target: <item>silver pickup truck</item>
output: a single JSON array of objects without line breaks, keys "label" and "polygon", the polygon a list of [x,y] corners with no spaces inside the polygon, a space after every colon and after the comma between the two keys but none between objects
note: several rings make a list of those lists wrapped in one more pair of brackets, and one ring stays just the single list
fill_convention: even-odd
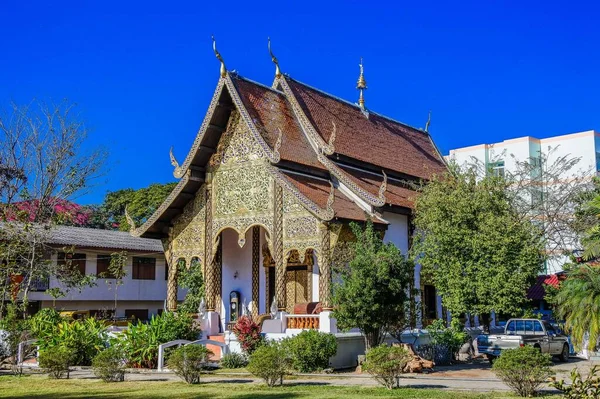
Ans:
[{"label": "silver pickup truck", "polygon": [[485,354],[491,363],[500,355],[502,350],[515,348],[527,345],[540,349],[541,353],[546,353],[554,356],[558,356],[560,360],[564,362],[568,361],[570,352],[568,338],[557,331],[550,323],[536,319],[510,319],[506,325],[504,334],[479,335],[477,338],[477,349],[480,354]]}]

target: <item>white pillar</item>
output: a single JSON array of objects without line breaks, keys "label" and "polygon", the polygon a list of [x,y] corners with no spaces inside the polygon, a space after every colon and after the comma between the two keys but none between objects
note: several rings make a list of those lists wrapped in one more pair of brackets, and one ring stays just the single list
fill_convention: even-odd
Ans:
[{"label": "white pillar", "polygon": [[332,317],[332,311],[322,311],[319,315],[319,331],[329,333],[334,333],[334,334],[338,332],[336,319]]},{"label": "white pillar", "polygon": [[209,311],[201,322],[201,326],[203,337],[207,338],[210,336],[219,334],[220,330],[220,321],[219,312]]}]

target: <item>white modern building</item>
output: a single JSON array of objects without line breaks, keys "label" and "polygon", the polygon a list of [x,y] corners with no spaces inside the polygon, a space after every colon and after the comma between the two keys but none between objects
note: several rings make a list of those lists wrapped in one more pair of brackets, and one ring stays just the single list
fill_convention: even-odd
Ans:
[{"label": "white modern building", "polygon": [[[449,155],[445,157],[447,161],[455,162],[462,167],[476,163],[485,166],[488,172],[504,175],[508,173],[515,173],[519,168],[519,163],[528,162],[534,167],[539,165],[541,175],[543,172],[542,159],[546,165],[554,164],[563,157],[580,159],[573,168],[561,174],[559,184],[571,183],[574,178],[590,178],[600,170],[600,133],[592,130],[576,133],[540,139],[529,136],[505,140],[501,142],[489,144],[482,144],[450,150]],[[555,256],[547,262],[546,273],[555,273],[562,271],[562,264],[568,259],[563,256]],[[543,200],[543,194],[539,198],[531,196],[530,201]],[[573,250],[580,249],[577,242],[572,242]],[[531,168],[533,175],[536,168]]]},{"label": "white modern building", "polygon": [[[116,316],[145,320],[155,314],[162,312],[165,304],[168,275],[161,240],[133,237],[127,232],[64,226],[56,226],[51,231],[47,244],[55,249],[52,254],[52,262],[61,262],[67,257],[82,274],[96,276],[95,285],[84,289],[80,292],[72,289],[66,296],[55,299],[45,292],[50,288],[62,288],[60,282],[53,278],[48,281],[40,281],[35,284],[34,291],[29,294],[30,305],[33,311],[53,306],[60,311],[89,311],[91,317],[99,313],[112,314],[115,307],[115,293],[117,298]],[[125,270],[126,274],[118,288],[114,278],[110,278],[109,265],[111,254],[117,252],[126,252],[127,260]],[[178,300],[183,300],[185,296],[183,289],[178,291]]]}]

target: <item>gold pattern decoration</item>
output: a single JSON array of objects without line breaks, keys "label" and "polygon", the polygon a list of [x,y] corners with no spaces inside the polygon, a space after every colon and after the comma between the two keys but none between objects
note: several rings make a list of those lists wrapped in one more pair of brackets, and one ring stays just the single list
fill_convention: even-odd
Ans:
[{"label": "gold pattern decoration", "polygon": [[204,185],[196,194],[193,200],[186,204],[181,214],[173,220],[173,226],[169,234],[172,245],[173,257],[178,258],[183,258],[190,262],[193,257],[198,257],[204,266],[206,257],[202,243],[204,242],[205,235],[206,213],[206,188]]},{"label": "gold pattern decoration", "polygon": [[275,64],[276,68],[275,72],[275,76],[278,80],[281,76],[281,73],[279,65],[278,60],[273,53],[271,49],[271,42],[269,37],[268,39],[268,49],[273,63]]},{"label": "gold pattern decoration", "polygon": [[171,146],[169,153],[171,163],[174,168],[173,175],[174,177],[179,179],[179,178],[183,177],[183,176],[185,172],[181,167],[175,157],[173,151],[173,146]]},{"label": "gold pattern decoration", "polygon": [[313,249],[307,249],[304,253],[304,259],[307,266],[307,279],[306,292],[307,302],[312,302],[313,300],[312,288],[313,270],[314,265],[313,256]]},{"label": "gold pattern decoration", "polygon": [[283,190],[281,186],[276,183],[274,194],[274,214],[273,245],[274,253],[272,254],[275,262],[275,295],[277,299],[277,303],[280,311],[286,311],[285,280],[285,268],[283,246]]},{"label": "gold pattern decoration", "polygon": [[280,158],[280,154],[279,151],[281,147],[283,139],[283,132],[279,127],[278,129],[278,137],[275,144],[273,152],[277,158]]},{"label": "gold pattern decoration", "polygon": [[234,164],[268,158],[258,141],[249,136],[249,130],[245,123],[241,120],[240,113],[234,110],[231,114],[226,130],[222,135],[215,152],[210,159],[209,164],[213,169],[218,166]]},{"label": "gold pattern decoration", "polygon": [[216,41],[213,34],[213,36],[211,36],[213,45],[213,50],[217,59],[220,61],[220,74],[221,78],[225,78],[227,75],[227,69],[226,69],[224,61],[221,55],[218,51],[216,47]]},{"label": "gold pattern decoration", "polygon": [[382,170],[383,178],[383,180],[380,186],[378,194],[378,198],[385,203],[386,201],[385,194],[387,187],[387,176],[385,172],[385,171]]},{"label": "gold pattern decoration", "polygon": [[362,57],[361,57],[359,66],[360,70],[360,74],[359,79],[358,79],[356,88],[360,91],[358,103],[360,107],[364,112],[365,108],[365,102],[363,93],[367,88],[366,79],[365,81],[364,74],[364,69]]},{"label": "gold pattern decoration", "polygon": [[216,280],[215,282],[216,274],[216,263],[213,254],[212,220],[212,186],[208,185],[206,188],[206,205],[207,203],[206,211],[205,238],[204,242],[205,246],[206,262],[206,272],[205,285],[206,305],[207,311],[215,311],[216,307]]},{"label": "gold pattern decoration", "polygon": [[167,309],[170,311],[176,311],[177,307],[177,301],[178,279],[179,263],[183,262],[185,266],[185,260],[180,258],[172,261],[165,266],[169,268],[168,274],[167,289]]},{"label": "gold pattern decoration", "polygon": [[216,244],[217,248],[215,256],[215,265],[216,263],[215,272],[216,270],[215,277],[215,292],[216,294],[215,303],[219,312],[221,311],[222,295],[222,240],[220,236],[219,236]]},{"label": "gold pattern decoration", "polygon": [[334,121],[332,119],[332,124],[333,128],[328,141],[327,145],[322,148],[322,150],[325,154],[330,155],[334,154],[335,150],[335,149],[334,145],[337,133],[337,127]]},{"label": "gold pattern decoration", "polygon": [[332,310],[331,299],[331,276],[332,276],[330,260],[330,231],[327,224],[322,224],[320,227],[320,234],[321,240],[320,251],[318,261],[320,274],[319,277],[319,298],[323,308],[323,310]]},{"label": "gold pattern decoration", "polygon": [[128,212],[128,205],[126,205],[124,211],[126,220],[129,225],[129,231],[132,235],[136,230],[136,227],[135,222]]},{"label": "gold pattern decoration", "polygon": [[259,291],[260,287],[259,280],[260,252],[260,227],[254,226],[252,229],[252,302],[251,313],[254,320],[258,317],[259,313]]}]

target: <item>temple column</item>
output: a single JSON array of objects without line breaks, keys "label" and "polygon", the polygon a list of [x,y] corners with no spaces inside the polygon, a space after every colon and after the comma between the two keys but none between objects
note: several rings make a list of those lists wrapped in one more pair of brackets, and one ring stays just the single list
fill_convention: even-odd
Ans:
[{"label": "temple column", "polygon": [[312,302],[313,300],[312,290],[313,282],[312,277],[313,279],[313,266],[314,264],[313,259],[313,255],[312,250],[307,250],[305,253],[305,262],[307,266],[307,288],[306,293],[308,302]]},{"label": "temple column", "polygon": [[285,267],[283,248],[283,189],[279,184],[275,183],[274,186],[274,202],[273,247],[274,254],[272,254],[275,265],[275,295],[277,302],[279,312],[286,312]]},{"label": "temple column", "polygon": [[260,256],[260,227],[255,225],[252,229],[252,288],[251,315],[253,319],[257,318],[259,314],[259,306],[260,302],[259,295],[259,278]]},{"label": "temple column", "polygon": [[220,330],[220,318],[217,309],[217,300],[220,295],[221,269],[219,259],[219,253],[214,246],[220,244],[215,242],[212,232],[212,215],[212,187],[210,183],[206,186],[206,206],[205,243],[205,267],[206,272],[205,277],[205,299],[207,312],[206,317],[202,322],[201,328],[205,337],[218,334]]},{"label": "temple column", "polygon": [[177,310],[177,303],[178,281],[178,264],[179,260],[172,259],[171,262],[167,262],[166,257],[165,262],[168,264],[164,265],[169,268],[168,270],[167,293],[167,310],[173,312]]},{"label": "temple column", "polygon": [[328,225],[324,223],[320,226],[319,232],[320,236],[320,251],[318,259],[319,267],[319,298],[323,309],[319,315],[319,330],[323,332],[332,333],[337,333],[337,324],[336,319],[332,317],[332,313],[333,307],[331,301],[331,283],[332,277],[330,249],[330,231]]}]

